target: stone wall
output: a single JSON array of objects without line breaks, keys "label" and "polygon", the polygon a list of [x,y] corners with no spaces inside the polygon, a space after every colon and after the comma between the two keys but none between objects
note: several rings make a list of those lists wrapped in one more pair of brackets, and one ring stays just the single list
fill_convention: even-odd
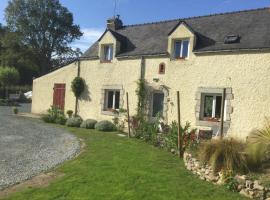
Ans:
[{"label": "stone wall", "polygon": [[[270,188],[265,187],[257,180],[253,181],[248,179],[249,178],[245,175],[237,175],[233,178],[237,181],[237,190],[240,194],[252,199],[266,200],[270,200]],[[221,185],[225,184],[223,179],[223,175],[221,172],[217,173],[214,173],[214,172],[210,166],[206,165],[201,165],[199,161],[190,154],[185,152],[184,155],[184,161],[186,168],[196,175],[201,179],[206,181],[211,182],[214,184]]]}]

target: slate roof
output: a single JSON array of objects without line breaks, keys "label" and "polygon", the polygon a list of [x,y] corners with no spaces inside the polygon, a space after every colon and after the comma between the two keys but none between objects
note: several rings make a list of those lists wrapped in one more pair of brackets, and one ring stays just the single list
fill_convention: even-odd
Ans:
[{"label": "slate roof", "polygon": [[[120,29],[115,31],[111,31],[121,43],[120,53],[118,53],[117,57],[128,56],[153,55],[163,54],[167,54],[168,35],[179,23],[183,22],[193,30],[197,37],[197,42],[193,53],[199,53],[217,51],[239,50],[243,49],[247,50],[252,49],[261,49],[270,48],[270,8],[262,8],[260,9],[250,10],[204,16],[179,19],[150,23],[124,26]],[[83,54],[83,57],[98,58],[98,40]],[[240,35],[240,42],[232,44],[224,44],[224,38],[228,35]]]}]

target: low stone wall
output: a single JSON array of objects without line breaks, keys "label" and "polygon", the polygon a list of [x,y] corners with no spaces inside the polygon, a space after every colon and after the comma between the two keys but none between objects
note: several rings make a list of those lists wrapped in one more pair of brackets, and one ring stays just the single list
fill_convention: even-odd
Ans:
[{"label": "low stone wall", "polygon": [[[214,173],[214,172],[210,166],[206,165],[201,165],[200,162],[189,153],[184,153],[184,158],[183,158],[186,168],[192,172],[193,174],[198,175],[200,179],[210,182],[214,184],[223,185],[224,183],[223,176],[221,172],[217,173]],[[248,179],[246,175],[237,175],[233,178],[238,182],[237,190],[240,194],[253,199],[266,200],[270,200],[270,188],[265,188],[267,187],[262,186],[258,180],[253,181]]]}]

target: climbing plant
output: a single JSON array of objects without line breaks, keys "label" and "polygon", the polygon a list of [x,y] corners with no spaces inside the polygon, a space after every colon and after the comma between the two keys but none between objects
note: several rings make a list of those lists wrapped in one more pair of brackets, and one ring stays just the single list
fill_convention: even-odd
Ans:
[{"label": "climbing plant", "polygon": [[144,127],[148,125],[146,115],[147,117],[146,109],[147,99],[146,101],[147,93],[147,87],[146,82],[144,79],[140,79],[137,81],[137,85],[136,94],[138,98],[136,111],[137,111],[136,115],[131,119],[131,127],[135,137],[141,138],[143,136],[144,128]]},{"label": "climbing plant", "polygon": [[73,92],[75,97],[76,97],[75,110],[75,116],[77,116],[78,108],[78,98],[80,97],[83,92],[85,88],[85,82],[83,78],[79,77],[75,77],[72,82],[71,84],[71,88]]},{"label": "climbing plant", "polygon": [[146,101],[146,83],[144,79],[140,79],[137,83],[137,87],[136,94],[138,98],[137,109],[137,118],[140,119],[144,119],[145,115],[146,115],[145,111]]}]

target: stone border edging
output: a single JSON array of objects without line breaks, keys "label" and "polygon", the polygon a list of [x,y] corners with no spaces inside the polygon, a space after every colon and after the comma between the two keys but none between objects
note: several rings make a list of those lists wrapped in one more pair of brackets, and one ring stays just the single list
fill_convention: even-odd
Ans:
[{"label": "stone border edging", "polygon": [[[266,200],[270,200],[270,188],[265,187],[260,184],[260,181],[256,180],[255,181],[249,180],[248,180],[246,175],[237,175],[233,178],[238,182],[237,190],[240,194],[249,198],[253,199]],[[183,159],[184,161],[185,167],[195,175],[199,176],[200,179],[210,182],[217,185],[223,185],[224,183],[221,172],[215,174],[211,167],[211,166],[206,165],[202,166],[199,161],[195,158],[193,158],[191,154],[185,152],[184,155]]]}]

